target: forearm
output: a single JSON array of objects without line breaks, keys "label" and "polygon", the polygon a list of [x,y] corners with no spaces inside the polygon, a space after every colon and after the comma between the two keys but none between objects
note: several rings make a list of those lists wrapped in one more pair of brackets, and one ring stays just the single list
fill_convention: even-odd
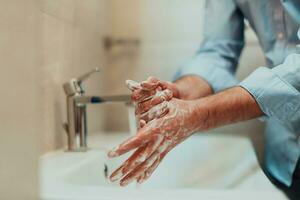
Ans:
[{"label": "forearm", "polygon": [[186,100],[190,100],[197,99],[213,94],[212,88],[211,87],[207,81],[196,75],[188,75],[180,78],[175,81],[174,84],[176,87],[178,91],[178,98]]},{"label": "forearm", "polygon": [[241,87],[235,87],[230,89],[229,89],[216,94],[197,100],[195,104],[197,105],[195,109],[195,115],[201,114],[205,113],[206,117],[204,122],[198,122],[199,128],[197,129],[201,131],[214,128],[224,125],[256,118],[262,115],[263,113],[255,100],[246,90]]}]

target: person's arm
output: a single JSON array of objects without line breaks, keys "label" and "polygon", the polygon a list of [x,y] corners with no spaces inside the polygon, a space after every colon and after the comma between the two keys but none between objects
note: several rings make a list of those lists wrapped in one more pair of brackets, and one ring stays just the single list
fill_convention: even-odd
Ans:
[{"label": "person's arm", "polygon": [[191,100],[200,98],[208,96],[214,93],[209,83],[205,80],[199,76],[195,75],[187,75],[181,77],[174,81],[173,85],[177,90],[178,98],[185,100]]},{"label": "person's arm", "polygon": [[[175,82],[183,96],[193,97],[193,99],[202,97],[209,93],[207,87],[207,83],[209,84],[213,92],[218,92],[227,88],[232,87],[238,84],[238,82],[234,76],[237,68],[239,58],[244,45],[244,17],[242,13],[239,9],[234,0],[221,1],[207,0],[206,2],[204,22],[203,33],[204,37],[201,45],[195,56],[185,62],[176,73],[174,79],[175,80],[182,78],[183,81]],[[193,75],[193,79],[198,76],[200,78],[195,81],[190,81],[190,78],[184,78]]]},{"label": "person's arm", "polygon": [[205,121],[199,121],[198,123],[199,127],[196,131],[202,131],[211,129],[241,121],[243,121],[259,117],[263,115],[263,113],[260,108],[256,101],[249,92],[241,87],[232,87],[234,88],[227,89],[214,95],[203,98],[196,101],[197,109],[195,109],[195,115],[201,114],[206,111],[206,115]]},{"label": "person's arm", "polygon": [[137,134],[120,145],[108,154],[112,157],[118,156],[134,149],[137,149],[131,157],[117,170],[111,176],[111,180],[115,181],[121,179],[121,185],[125,185],[134,180],[142,182],[150,176],[164,157],[170,150],[190,136],[194,132],[206,130],[232,123],[263,116],[275,119],[294,132],[299,134],[300,130],[300,48],[298,52],[287,57],[284,63],[272,69],[262,67],[258,69],[240,83],[240,87],[235,87],[213,95],[196,100],[188,101],[173,99],[167,102],[169,112],[165,115],[165,106],[160,109],[152,108],[146,113],[150,116],[154,117],[156,112],[161,118],[152,119],[139,130]]},{"label": "person's arm", "polygon": [[[110,179],[112,181],[120,180],[121,186],[124,186],[135,180],[140,183],[148,179],[159,164],[168,152],[187,138],[194,133],[198,131],[203,131],[223,125],[258,117],[262,115],[261,111],[255,100],[247,91],[240,87],[235,87],[211,96],[195,100],[180,100],[174,98],[168,102],[164,102],[165,106],[158,105],[147,112],[149,120],[149,123],[143,125],[136,135],[127,140],[108,153],[108,157],[115,157],[126,153],[136,148],[134,153],[116,170],[111,174]],[[159,118],[153,118],[154,114],[164,115]],[[166,108],[168,109],[166,113]]]}]

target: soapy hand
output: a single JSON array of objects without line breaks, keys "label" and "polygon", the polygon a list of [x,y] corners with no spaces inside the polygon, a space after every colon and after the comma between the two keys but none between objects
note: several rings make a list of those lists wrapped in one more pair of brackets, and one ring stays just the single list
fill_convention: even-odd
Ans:
[{"label": "soapy hand", "polygon": [[[177,88],[174,83],[159,80],[158,78],[153,77],[149,77],[147,80],[140,83],[130,80],[126,81],[127,86],[132,92],[132,100],[136,106],[136,113],[135,111],[136,116],[139,121],[141,126],[151,120],[159,116],[152,112],[152,116],[146,113],[153,107],[170,100],[174,97],[177,98],[179,97],[179,93]],[[160,105],[160,107],[164,107],[165,105]],[[151,118],[147,118],[148,115]]]},{"label": "soapy hand", "polygon": [[112,181],[120,180],[120,185],[124,186],[135,180],[139,183],[141,183],[150,177],[153,172],[168,152],[177,145],[190,136],[190,135],[198,130],[203,130],[206,126],[205,122],[208,114],[205,110],[199,112],[199,108],[195,106],[194,101],[186,101],[173,98],[172,100],[164,102],[158,106],[152,108],[147,112],[148,114],[147,118],[151,119],[152,117],[150,113],[166,113],[162,117],[153,119],[141,127],[136,135],[130,138],[108,153],[108,157],[117,157],[130,151],[136,149],[134,153],[115,171],[111,174],[110,179]]}]

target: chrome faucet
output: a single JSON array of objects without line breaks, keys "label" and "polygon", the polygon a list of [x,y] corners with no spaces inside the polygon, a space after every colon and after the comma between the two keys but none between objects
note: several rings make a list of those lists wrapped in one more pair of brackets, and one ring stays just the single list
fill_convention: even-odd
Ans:
[{"label": "chrome faucet", "polygon": [[86,105],[89,104],[109,102],[121,102],[128,103],[131,101],[130,95],[102,96],[86,96],[83,88],[82,83],[90,77],[93,73],[99,72],[99,68],[96,68],[91,71],[77,78],[73,78],[69,81],[63,84],[63,87],[66,95],[67,105],[67,123],[62,124],[67,134],[68,138],[67,143],[68,141],[67,151],[87,151],[87,136],[88,132],[87,127],[87,118]]}]

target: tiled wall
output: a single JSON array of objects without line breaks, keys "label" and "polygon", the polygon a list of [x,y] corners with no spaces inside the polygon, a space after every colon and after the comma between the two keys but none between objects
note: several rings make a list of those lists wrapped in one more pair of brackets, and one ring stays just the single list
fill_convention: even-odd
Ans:
[{"label": "tiled wall", "polygon": [[40,117],[40,102],[38,96],[38,86],[36,78],[37,72],[41,63],[40,56],[41,45],[40,40],[40,19],[38,11],[38,0],[0,0],[0,88],[1,92],[0,109],[0,199],[11,200],[23,199],[26,200],[32,200],[37,199],[37,192],[38,146],[38,131],[41,130],[37,122]]},{"label": "tiled wall", "polygon": [[[41,120],[43,128],[43,132],[41,132],[41,147],[43,152],[55,149],[60,148],[65,144],[66,135],[62,128],[62,124],[66,119],[65,96],[62,87],[63,83],[73,77],[76,77],[96,67],[104,68],[105,64],[105,57],[102,46],[102,38],[109,33],[109,20],[108,13],[109,1],[105,0],[40,0],[40,10],[42,18],[42,29],[43,63],[40,71],[41,93],[43,109],[42,107],[43,118]],[[100,106],[93,106],[88,112],[89,118],[89,128],[90,132],[101,130],[103,123],[102,117],[104,113]],[[102,72],[90,78],[86,83],[86,92],[89,94],[98,94],[102,93],[104,80],[104,75]]]},{"label": "tiled wall", "polygon": [[[105,57],[102,46],[102,37],[108,34],[109,29],[108,10],[109,0],[0,0],[0,86],[1,90],[0,117],[0,154],[1,158],[0,165],[0,199],[16,199],[33,200],[38,198],[38,158],[41,153],[63,147],[66,136],[61,126],[62,122],[66,119],[65,112],[65,98],[62,88],[62,84],[69,79],[77,76],[97,66],[104,68],[105,64]],[[94,132],[102,128],[103,109],[98,105],[89,110],[89,117],[94,120],[89,121],[90,131]],[[90,80],[86,83],[87,93],[98,94],[103,92],[105,74],[101,73]]]}]

